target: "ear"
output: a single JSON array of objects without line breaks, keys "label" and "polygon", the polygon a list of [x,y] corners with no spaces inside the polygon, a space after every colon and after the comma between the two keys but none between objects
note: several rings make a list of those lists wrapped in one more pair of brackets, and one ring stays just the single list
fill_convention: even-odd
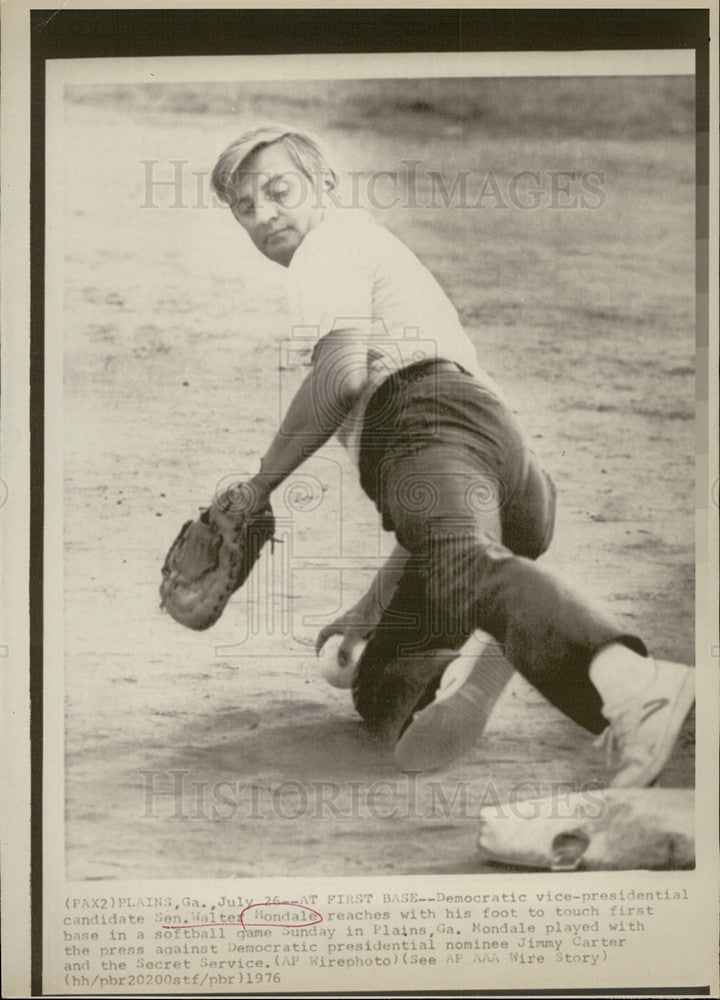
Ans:
[{"label": "ear", "polygon": [[322,174],[322,186],[323,190],[335,190],[339,185],[340,181],[338,176],[335,171],[327,167]]},{"label": "ear", "polygon": [[590,838],[584,830],[578,828],[573,830],[561,832],[554,837],[551,846],[551,871],[574,871],[579,867],[582,858],[590,843]]}]

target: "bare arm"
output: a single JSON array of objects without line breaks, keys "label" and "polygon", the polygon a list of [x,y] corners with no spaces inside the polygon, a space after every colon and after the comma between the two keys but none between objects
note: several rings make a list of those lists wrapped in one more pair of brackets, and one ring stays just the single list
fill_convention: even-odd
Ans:
[{"label": "bare arm", "polygon": [[338,663],[342,666],[350,661],[354,647],[359,643],[368,639],[378,624],[394,593],[405,568],[409,553],[397,542],[395,548],[384,565],[377,573],[368,590],[352,608],[345,612],[333,622],[321,629],[316,640],[316,654],[320,653],[328,639],[335,635],[342,635],[343,639],[337,653]]},{"label": "bare arm", "polygon": [[405,568],[409,553],[402,545],[396,543],[393,551],[384,565],[377,574],[366,595],[358,602],[376,616],[378,621],[381,614],[387,607],[396,589]]},{"label": "bare arm", "polygon": [[[320,448],[335,432],[347,415],[368,382],[366,336],[359,330],[349,329],[331,332],[320,343],[313,362],[313,369],[301,385],[289,406],[279,430],[261,461],[261,470],[250,482],[253,504],[261,508],[269,496],[304,460]],[[331,635],[343,634],[343,641],[338,658],[342,660],[343,650],[349,655],[356,644],[368,637],[379,622],[395,590],[409,553],[401,546],[397,546],[375,578],[368,591],[354,607],[320,632],[316,647],[318,653]],[[232,491],[228,492],[227,504],[233,504]]]},{"label": "bare arm", "polygon": [[[319,449],[335,432],[347,415],[368,382],[366,336],[357,329],[332,331],[319,343],[311,372],[301,385],[289,406],[279,429],[262,459],[260,472],[250,480],[253,506],[261,508],[271,493],[307,458]],[[228,491],[220,501],[226,508],[231,507],[234,501],[232,491]]]}]

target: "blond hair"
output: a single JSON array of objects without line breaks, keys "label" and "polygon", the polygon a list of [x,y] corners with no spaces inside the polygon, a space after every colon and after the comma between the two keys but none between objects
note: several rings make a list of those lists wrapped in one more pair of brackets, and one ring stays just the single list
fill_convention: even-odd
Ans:
[{"label": "blond hair", "polygon": [[322,143],[312,134],[276,124],[270,124],[253,128],[242,133],[220,156],[213,171],[211,181],[214,190],[222,201],[232,205],[234,191],[245,162],[259,150],[276,143],[282,143],[298,169],[312,182],[323,177],[327,190],[335,190],[339,184],[339,178]]}]

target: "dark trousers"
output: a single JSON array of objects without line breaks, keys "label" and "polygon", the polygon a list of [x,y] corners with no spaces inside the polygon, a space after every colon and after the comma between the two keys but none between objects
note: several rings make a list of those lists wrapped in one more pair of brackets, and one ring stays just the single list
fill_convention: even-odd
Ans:
[{"label": "dark trousers", "polygon": [[553,704],[592,733],[600,733],[608,724],[601,712],[601,700],[588,675],[589,663],[600,648],[616,640],[645,655],[643,641],[624,632],[534,560],[547,549],[553,534],[556,490],[527,444],[513,414],[496,394],[453,364],[442,362],[411,366],[386,381],[374,394],[367,409],[361,445],[360,472],[362,486],[382,514],[383,524],[411,554],[401,581],[364,651],[355,674],[353,693],[355,706],[374,732],[396,738],[417,708],[431,700],[447,663],[477,628],[489,633],[500,645],[507,660]]}]

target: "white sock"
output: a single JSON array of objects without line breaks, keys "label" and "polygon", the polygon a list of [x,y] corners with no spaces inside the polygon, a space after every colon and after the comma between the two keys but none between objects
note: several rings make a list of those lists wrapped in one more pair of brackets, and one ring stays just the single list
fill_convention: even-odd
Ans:
[{"label": "white sock", "polygon": [[471,673],[475,673],[473,686],[482,693],[488,714],[500,696],[514,672],[510,664],[498,653],[491,654],[489,647],[478,655],[472,656],[465,653],[450,663],[443,674],[435,700],[442,700],[459,687]]},{"label": "white sock", "polygon": [[621,643],[612,643],[599,651],[592,660],[589,670],[590,680],[600,695],[603,705],[603,714],[609,719],[651,683],[655,676],[656,668],[653,658],[642,656]]},{"label": "white sock", "polygon": [[514,668],[501,656],[496,655],[492,656],[482,656],[478,659],[482,662],[479,684],[485,694],[489,707],[493,706],[500,696],[514,673]]}]

